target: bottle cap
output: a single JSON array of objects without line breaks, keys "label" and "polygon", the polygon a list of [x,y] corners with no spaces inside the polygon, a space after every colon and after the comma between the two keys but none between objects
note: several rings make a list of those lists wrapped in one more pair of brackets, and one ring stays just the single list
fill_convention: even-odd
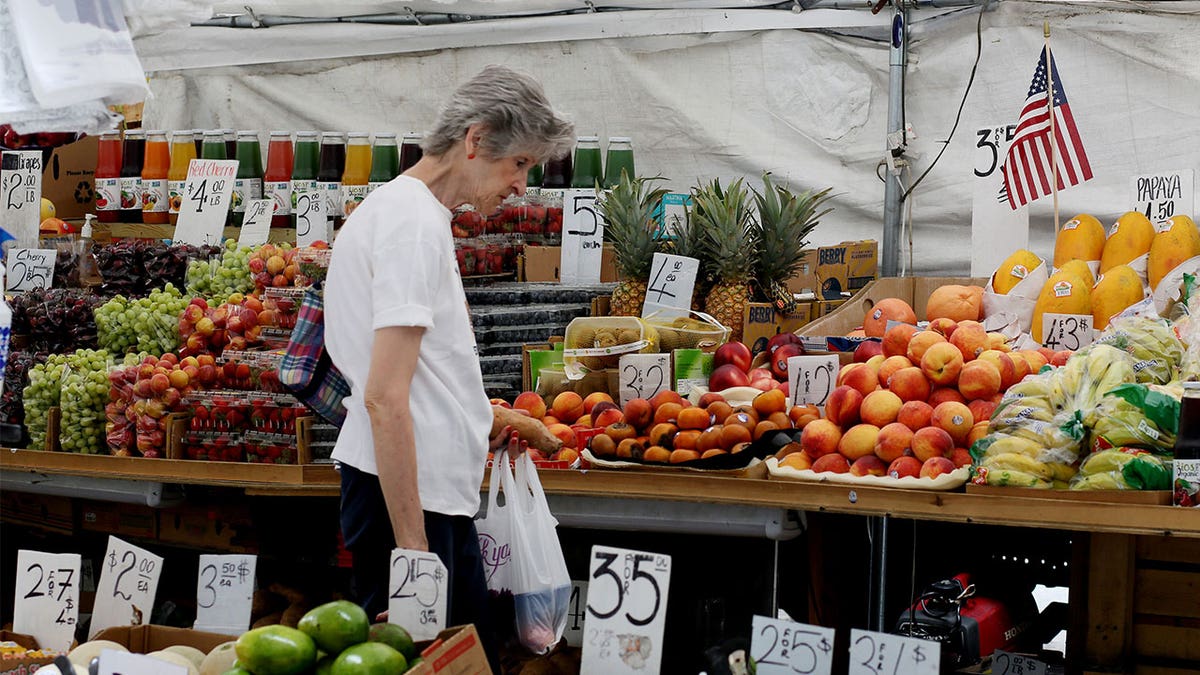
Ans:
[{"label": "bottle cap", "polygon": [[631,137],[610,137],[609,140],[610,143],[631,143]]},{"label": "bottle cap", "polygon": [[577,143],[599,143],[599,137],[595,135],[588,135],[586,136],[577,136]]},{"label": "bottle cap", "polygon": [[259,130],[239,130],[237,134],[240,137],[253,137],[256,141],[259,136]]},{"label": "bottle cap", "polygon": [[376,139],[395,139],[397,135],[396,133],[388,132],[378,132],[374,135]]},{"label": "bottle cap", "polygon": [[296,134],[297,138],[313,138],[317,137],[318,132],[314,131],[298,131]]},{"label": "bottle cap", "polygon": [[419,140],[423,139],[423,134],[419,132],[406,132],[403,137],[405,141],[414,140]]},{"label": "bottle cap", "polygon": [[172,138],[182,140],[185,136],[190,139],[193,133],[192,130],[176,130],[171,133]]},{"label": "bottle cap", "polygon": [[145,135],[145,131],[139,127],[135,129],[126,129],[125,134],[126,138],[133,137],[140,137]]}]

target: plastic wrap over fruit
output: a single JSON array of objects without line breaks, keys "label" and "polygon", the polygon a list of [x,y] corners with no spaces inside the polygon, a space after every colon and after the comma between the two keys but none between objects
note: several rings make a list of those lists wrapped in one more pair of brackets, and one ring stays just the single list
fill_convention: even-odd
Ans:
[{"label": "plastic wrap over fruit", "polygon": [[1107,393],[1098,406],[1091,411],[1085,421],[1091,432],[1093,452],[1130,446],[1140,447],[1162,452],[1170,452],[1175,442],[1180,405],[1183,389],[1178,382],[1170,385],[1149,385],[1135,384],[1119,386]]},{"label": "plastic wrap over fruit", "polygon": [[1185,355],[1184,346],[1168,321],[1159,318],[1139,316],[1114,319],[1089,350],[1101,346],[1111,346],[1126,352],[1133,358],[1136,381],[1142,383],[1165,384],[1179,378]]},{"label": "plastic wrap over fruit", "polygon": [[1162,459],[1146,450],[1127,448],[1114,448],[1094,453],[1086,458],[1081,465],[1079,472],[1071,481],[1070,490],[1168,490],[1171,485],[1171,472],[1164,463]]},{"label": "plastic wrap over fruit", "polygon": [[1180,379],[1184,381],[1200,381],[1200,279],[1192,275],[1186,275],[1184,298],[1180,304],[1181,308],[1174,324],[1176,332],[1185,346],[1186,350],[1183,364],[1181,368]]},{"label": "plastic wrap over fruit", "polygon": [[59,443],[62,451],[89,454],[100,454],[106,450],[106,408],[110,385],[108,374],[111,364],[108,352],[104,350],[79,350],[69,356],[62,380],[60,400],[61,418]]},{"label": "plastic wrap over fruit", "polygon": [[975,464],[975,484],[987,485],[1044,488],[1063,487],[1076,473],[1075,465],[1082,447],[1084,431],[1072,405],[1073,399],[1062,387],[1060,368],[1026,379],[1010,388],[991,417],[987,436],[970,448]]},{"label": "plastic wrap over fruit", "polygon": [[1123,384],[1130,384],[1137,381],[1137,365],[1129,354],[1116,347],[1106,344],[1094,344],[1072,355],[1065,366],[1050,372],[1052,385],[1067,402],[1065,407],[1074,412],[1082,419],[1086,419],[1089,414],[1109,391]]}]

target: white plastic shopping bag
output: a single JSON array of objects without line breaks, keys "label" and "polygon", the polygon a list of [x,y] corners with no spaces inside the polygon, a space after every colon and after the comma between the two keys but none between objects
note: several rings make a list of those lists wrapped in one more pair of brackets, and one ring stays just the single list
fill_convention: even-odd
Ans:
[{"label": "white plastic shopping bag", "polygon": [[[513,593],[510,581],[511,547],[509,525],[512,508],[510,501],[515,481],[506,451],[495,453],[490,475],[487,508],[485,515],[475,521],[481,555],[488,589],[493,597]],[[502,506],[498,502],[498,495],[503,486],[505,502]]]},{"label": "white plastic shopping bag", "polygon": [[537,654],[545,654],[562,639],[567,623],[571,590],[571,582],[556,530],[557,522],[551,513],[534,465],[527,453],[516,459],[515,490],[509,494],[506,484],[507,513],[512,517],[509,522],[512,557],[510,575],[514,596],[518,637],[526,648]]}]

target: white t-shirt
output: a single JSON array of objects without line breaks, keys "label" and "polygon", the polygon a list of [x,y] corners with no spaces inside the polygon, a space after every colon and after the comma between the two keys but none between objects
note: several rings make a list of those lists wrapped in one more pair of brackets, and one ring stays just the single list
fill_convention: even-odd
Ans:
[{"label": "white t-shirt", "polygon": [[450,226],[451,214],[421,181],[403,175],[372,192],[348,218],[336,241],[325,287],[325,339],[329,355],[351,385],[351,394],[345,401],[347,416],[333,452],[334,459],[368,473],[378,475],[370,421],[363,400],[376,328],[416,325],[425,328],[409,397],[416,443],[419,493],[423,510],[445,514],[473,516],[477,513],[492,420],[492,410],[483,386],[477,347],[456,262]]}]

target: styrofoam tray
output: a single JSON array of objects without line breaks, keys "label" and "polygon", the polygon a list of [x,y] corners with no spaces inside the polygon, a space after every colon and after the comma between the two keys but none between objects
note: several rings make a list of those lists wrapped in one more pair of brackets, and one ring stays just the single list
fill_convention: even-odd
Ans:
[{"label": "styrofoam tray", "polygon": [[768,457],[765,461],[769,477],[773,479],[792,480],[819,483],[841,484],[845,485],[940,491],[954,490],[966,484],[970,476],[970,467],[961,467],[950,473],[941,475],[934,479],[909,477],[898,478],[873,476],[858,476],[828,472],[815,472],[811,470],[800,470],[787,466],[780,466],[779,460],[774,457]]}]

